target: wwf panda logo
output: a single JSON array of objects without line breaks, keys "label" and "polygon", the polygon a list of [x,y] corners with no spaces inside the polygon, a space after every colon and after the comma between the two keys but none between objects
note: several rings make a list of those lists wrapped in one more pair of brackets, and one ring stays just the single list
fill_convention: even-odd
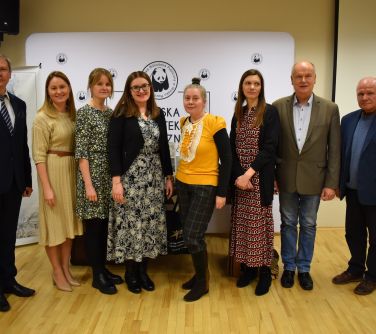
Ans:
[{"label": "wwf panda logo", "polygon": [[173,66],[166,62],[162,61],[157,61],[150,63],[144,67],[143,71],[149,75],[151,79],[155,97],[158,100],[166,99],[174,93],[177,87],[178,83],[178,76]]},{"label": "wwf panda logo", "polygon": [[117,70],[113,68],[111,68],[107,70],[110,72],[110,73],[113,79],[117,79],[116,78],[118,75]]},{"label": "wwf panda logo", "polygon": [[88,96],[86,91],[79,91],[78,93],[77,91],[76,98],[79,102],[80,103],[82,103],[86,101]]},{"label": "wwf panda logo", "polygon": [[68,57],[63,53],[58,53],[56,57],[56,61],[58,64],[62,64],[62,65],[67,63]]},{"label": "wwf panda logo", "polygon": [[256,65],[261,64],[263,60],[263,58],[261,54],[259,53],[254,53],[253,55],[252,53],[251,59],[252,63]]},{"label": "wwf panda logo", "polygon": [[153,71],[151,76],[154,92],[161,92],[164,90],[168,90],[169,86],[168,75],[167,77],[166,69],[160,67],[156,67]]},{"label": "wwf panda logo", "polygon": [[199,73],[199,77],[203,80],[208,80],[210,77],[210,71],[207,69],[204,68],[200,70]]},{"label": "wwf panda logo", "polygon": [[235,91],[231,94],[231,100],[234,102],[236,102],[238,98],[238,93],[239,92]]}]

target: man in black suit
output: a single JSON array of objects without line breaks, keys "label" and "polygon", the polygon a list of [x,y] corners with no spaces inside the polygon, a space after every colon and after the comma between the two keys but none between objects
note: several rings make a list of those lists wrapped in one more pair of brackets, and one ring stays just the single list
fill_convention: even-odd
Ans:
[{"label": "man in black suit", "polygon": [[[335,284],[344,284],[361,281],[354,289],[355,294],[364,295],[372,293],[376,288],[376,179],[375,175],[376,165],[376,77],[367,77],[360,80],[357,87],[357,98],[360,109],[350,113],[342,118],[341,129],[342,145],[340,183],[340,199],[346,198],[346,221],[345,225],[346,239],[351,255],[347,269],[342,273],[334,277],[332,281]],[[367,234],[369,245],[367,252]]]},{"label": "man in black suit", "polygon": [[22,196],[30,197],[32,192],[31,169],[29,153],[27,142],[26,109],[25,102],[6,91],[6,87],[11,77],[11,66],[9,60],[4,56],[0,54],[0,157],[1,161],[0,166],[0,311],[5,312],[9,310],[10,306],[4,294],[13,294],[22,297],[30,297],[36,292],[19,284],[15,279],[17,272],[15,265],[15,246],[17,225]]}]

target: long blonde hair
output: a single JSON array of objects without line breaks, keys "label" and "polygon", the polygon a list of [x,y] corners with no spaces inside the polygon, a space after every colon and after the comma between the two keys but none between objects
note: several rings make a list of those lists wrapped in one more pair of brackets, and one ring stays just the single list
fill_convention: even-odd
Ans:
[{"label": "long blonde hair", "polygon": [[57,117],[57,111],[49,95],[48,90],[49,85],[52,79],[56,77],[62,79],[68,85],[69,89],[69,96],[66,102],[66,110],[73,122],[76,118],[76,111],[72,89],[70,82],[67,76],[63,72],[57,71],[52,71],[48,76],[46,80],[45,89],[45,98],[44,102],[42,106],[37,112],[44,112],[49,116],[54,118]]}]

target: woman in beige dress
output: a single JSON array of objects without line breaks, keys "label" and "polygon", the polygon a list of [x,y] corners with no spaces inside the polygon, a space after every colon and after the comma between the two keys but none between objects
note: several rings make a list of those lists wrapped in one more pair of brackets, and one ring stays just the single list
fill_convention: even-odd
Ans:
[{"label": "woman in beige dress", "polygon": [[32,134],[33,143],[32,152],[38,175],[39,197],[40,245],[44,245],[53,270],[52,274],[53,282],[59,290],[72,291],[72,287],[81,285],[72,276],[69,269],[69,263],[73,238],[77,235],[82,235],[82,223],[75,215],[76,196],[75,192],[76,168],[74,156],[74,137],[75,117],[76,113],[71,86],[69,80],[64,73],[56,71],[49,74],[46,81],[45,90],[45,102],[38,112],[33,123]]}]

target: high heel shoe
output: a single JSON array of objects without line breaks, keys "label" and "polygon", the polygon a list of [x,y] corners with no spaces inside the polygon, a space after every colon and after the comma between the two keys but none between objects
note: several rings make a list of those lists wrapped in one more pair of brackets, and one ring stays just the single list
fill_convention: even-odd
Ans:
[{"label": "high heel shoe", "polygon": [[71,292],[73,291],[72,288],[68,282],[68,285],[67,286],[63,286],[58,284],[55,279],[54,275],[52,273],[52,280],[54,287],[55,285],[57,289],[63,291],[67,292]]},{"label": "high heel shoe", "polygon": [[72,286],[77,287],[82,285],[76,280],[72,278],[73,279],[67,279],[68,283]]}]

